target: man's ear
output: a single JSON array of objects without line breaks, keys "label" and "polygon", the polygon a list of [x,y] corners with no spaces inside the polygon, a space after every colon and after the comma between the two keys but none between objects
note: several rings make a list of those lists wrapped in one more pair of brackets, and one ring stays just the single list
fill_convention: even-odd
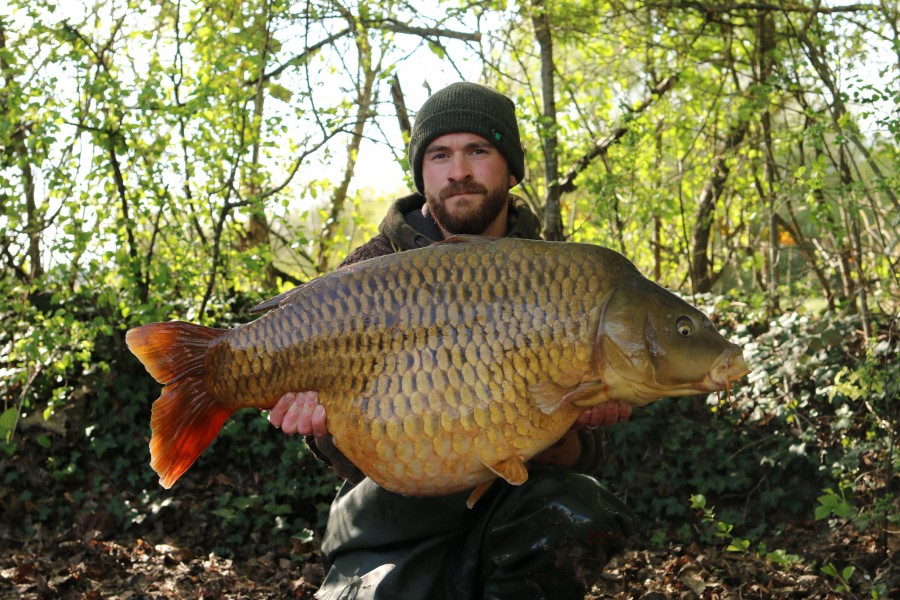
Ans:
[{"label": "man's ear", "polygon": [[514,175],[510,174],[509,177],[509,188],[515,187],[518,183],[517,179]]}]

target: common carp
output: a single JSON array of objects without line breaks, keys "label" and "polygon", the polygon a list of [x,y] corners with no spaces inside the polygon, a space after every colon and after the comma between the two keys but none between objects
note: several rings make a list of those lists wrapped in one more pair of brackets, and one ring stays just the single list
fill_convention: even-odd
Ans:
[{"label": "common carp", "polygon": [[337,447],[372,480],[391,491],[416,496],[441,495],[488,485],[496,476],[516,485],[528,480],[525,462],[563,437],[586,407],[613,400],[641,406],[659,398],[725,390],[748,371],[740,348],[719,334],[704,313],[647,279],[621,253],[588,244],[458,236],[429,247],[366,260],[324,275],[256,307],[262,317],[227,331],[182,322],[152,323],[129,330],[125,342],[163,389],[152,410],[151,465],[165,488],[172,486],[217,435],[225,420],[239,408],[270,409],[285,392],[315,390],[327,413],[328,427]]}]

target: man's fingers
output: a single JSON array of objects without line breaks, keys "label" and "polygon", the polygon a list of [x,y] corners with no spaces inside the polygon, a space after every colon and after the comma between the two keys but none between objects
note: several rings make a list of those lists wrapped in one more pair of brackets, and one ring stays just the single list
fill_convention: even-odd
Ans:
[{"label": "man's fingers", "polygon": [[579,429],[586,426],[590,426],[591,418],[592,411],[594,407],[584,410],[579,416],[573,428],[575,429]]},{"label": "man's fingers", "polygon": [[300,406],[297,422],[297,432],[303,435],[307,435],[311,434],[313,430],[312,423],[312,415],[318,405],[314,400],[311,402],[306,394],[300,394],[301,398],[294,404]]},{"label": "man's fingers", "polygon": [[316,404],[311,420],[312,434],[317,438],[321,438],[328,435],[326,416],[325,407],[320,404]]},{"label": "man's fingers", "polygon": [[286,393],[280,398],[271,410],[269,414],[269,420],[272,425],[276,427],[281,427],[286,413],[295,400],[296,394],[292,393]]},{"label": "man's fingers", "polygon": [[598,425],[609,426],[618,423],[620,406],[617,402],[609,402],[597,408],[601,409],[600,413],[601,413]]},{"label": "man's fingers", "polygon": [[632,413],[632,408],[630,404],[611,401],[588,408],[583,411],[576,422],[575,428],[586,427],[594,429],[600,426],[609,426],[619,422],[624,422],[628,420]]},{"label": "man's fingers", "polygon": [[291,403],[284,416],[281,427],[286,434],[293,434],[298,432],[298,427],[300,416],[303,406],[303,402],[296,397],[300,394],[294,394],[295,398]]},{"label": "man's fingers", "polygon": [[298,433],[302,435],[313,435],[317,437],[323,437],[328,435],[325,412],[325,408],[318,403],[318,397],[316,392],[300,392],[298,393],[288,393],[282,396],[270,412],[269,419],[274,426],[279,427],[288,435]]}]

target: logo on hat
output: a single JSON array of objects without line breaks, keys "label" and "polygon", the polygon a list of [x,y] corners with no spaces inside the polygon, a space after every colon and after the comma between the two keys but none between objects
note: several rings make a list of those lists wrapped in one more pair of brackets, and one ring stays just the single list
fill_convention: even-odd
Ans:
[{"label": "logo on hat", "polygon": [[502,134],[494,129],[491,129],[491,134],[493,138],[496,142],[499,142],[502,138]]}]

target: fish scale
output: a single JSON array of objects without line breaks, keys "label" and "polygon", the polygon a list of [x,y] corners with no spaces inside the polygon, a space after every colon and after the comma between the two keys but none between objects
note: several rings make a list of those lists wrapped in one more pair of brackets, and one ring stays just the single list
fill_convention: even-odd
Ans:
[{"label": "fish scale", "polygon": [[326,412],[328,429],[339,449],[370,478],[390,490],[413,495],[439,495],[480,486],[499,476],[516,485],[526,480],[525,462],[560,439],[586,407],[612,400],[641,405],[660,397],[724,389],[747,370],[739,348],[723,339],[700,311],[642,277],[629,261],[614,251],[586,244],[457,238],[431,247],[371,259],[328,274],[259,306],[268,312],[255,321],[223,332],[181,322],[149,324],[127,332],[127,344],[164,388],[152,414],[151,464],[168,488],[213,439],[227,417],[241,407],[271,408],[285,392],[315,390]]}]

